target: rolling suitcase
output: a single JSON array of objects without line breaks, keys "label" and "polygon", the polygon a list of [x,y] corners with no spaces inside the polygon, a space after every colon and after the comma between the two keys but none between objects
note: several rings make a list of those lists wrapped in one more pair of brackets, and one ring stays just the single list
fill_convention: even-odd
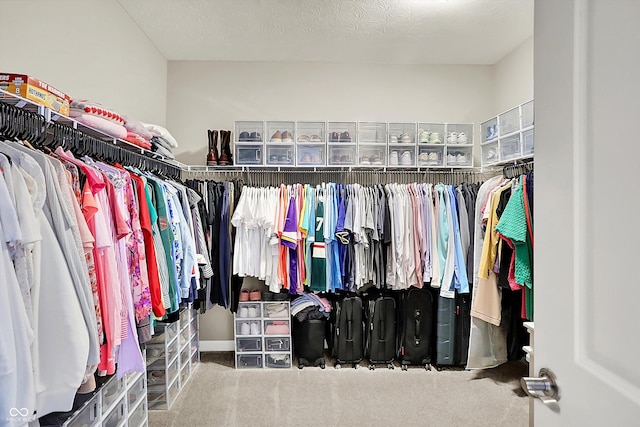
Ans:
[{"label": "rolling suitcase", "polygon": [[342,364],[347,363],[352,363],[354,368],[358,368],[358,363],[363,359],[363,338],[364,334],[363,311],[362,299],[358,296],[349,296],[342,299],[338,299],[335,304],[335,322],[333,328],[333,344],[332,353],[336,360],[335,368],[340,369]]},{"label": "rolling suitcase", "polygon": [[380,296],[367,302],[366,352],[366,355],[369,359],[369,369],[374,370],[376,364],[387,364],[388,369],[394,369],[393,361],[397,353],[396,330],[397,315],[395,299],[389,296]]},{"label": "rolling suitcase", "polygon": [[315,319],[311,319],[300,322],[294,316],[293,327],[293,350],[298,359],[298,368],[301,369],[305,366],[319,366],[325,370],[324,342],[325,338],[325,320]]},{"label": "rolling suitcase", "polygon": [[402,323],[402,331],[400,339],[400,357],[402,366],[402,370],[407,370],[408,365],[423,364],[426,370],[431,370],[433,329],[434,319],[434,307],[432,292],[428,289],[420,289],[411,287],[404,297],[402,303],[401,317]]},{"label": "rolling suitcase", "polygon": [[471,294],[457,294],[457,304],[456,337],[456,363],[461,366],[466,366],[468,359],[469,342],[471,325]]},{"label": "rolling suitcase", "polygon": [[457,302],[456,298],[446,298],[439,295],[438,300],[436,334],[436,366],[452,366],[456,364],[455,355],[456,357],[456,314]]}]

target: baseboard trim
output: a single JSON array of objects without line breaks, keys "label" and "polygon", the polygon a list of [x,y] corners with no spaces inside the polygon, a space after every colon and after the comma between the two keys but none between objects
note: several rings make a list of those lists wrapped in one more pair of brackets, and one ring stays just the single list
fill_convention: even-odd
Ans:
[{"label": "baseboard trim", "polygon": [[235,349],[234,340],[202,340],[199,342],[200,352],[221,352],[234,351]]}]

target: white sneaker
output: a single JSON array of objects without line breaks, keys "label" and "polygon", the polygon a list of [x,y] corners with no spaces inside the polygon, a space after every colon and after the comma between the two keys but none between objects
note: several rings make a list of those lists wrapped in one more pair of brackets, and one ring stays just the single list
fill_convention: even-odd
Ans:
[{"label": "white sneaker", "polygon": [[489,161],[493,160],[497,160],[497,152],[495,148],[492,148],[488,150],[487,156],[487,160]]},{"label": "white sneaker", "polygon": [[458,165],[466,165],[467,163],[466,155],[462,153],[458,153],[458,154],[456,157],[456,161]]},{"label": "white sneaker", "polygon": [[457,144],[458,142],[458,134],[455,132],[450,132],[447,138],[447,142],[451,144]]},{"label": "white sneaker", "polygon": [[452,154],[447,154],[447,165],[455,165],[457,164],[456,160],[456,156]]},{"label": "white sneaker", "polygon": [[389,165],[392,166],[397,166],[399,161],[399,158],[398,151],[393,150],[395,151],[392,151],[389,157]]},{"label": "white sneaker", "polygon": [[364,156],[361,158],[360,165],[369,165],[371,164],[369,158],[369,156]]},{"label": "white sneaker", "polygon": [[244,306],[242,306],[238,311],[238,316],[242,318],[244,318],[249,317],[248,312],[248,307]]},{"label": "white sneaker", "polygon": [[398,137],[395,135],[390,135],[389,140],[390,143],[398,143]]},{"label": "white sneaker", "polygon": [[251,334],[250,330],[250,326],[249,322],[242,322],[240,326],[240,335],[249,335]]},{"label": "white sneaker", "polygon": [[422,165],[427,165],[429,162],[429,154],[426,152],[421,152],[419,155],[419,163]]},{"label": "white sneaker", "polygon": [[400,137],[400,142],[403,143],[411,143],[413,142],[412,139],[409,134],[403,133]]},{"label": "white sneaker", "polygon": [[257,307],[253,306],[248,308],[248,317],[253,318],[259,317],[258,316],[258,311]]},{"label": "white sneaker", "polygon": [[434,152],[432,152],[428,154],[429,160],[429,165],[436,166],[439,164],[438,157],[438,153]]},{"label": "white sneaker", "polygon": [[457,138],[458,144],[467,144],[468,140],[466,134],[462,132],[458,134]]},{"label": "white sneaker", "polygon": [[413,164],[412,159],[411,152],[407,150],[403,152],[400,162],[401,162],[401,165],[408,166],[412,165]]},{"label": "white sneaker", "polygon": [[432,132],[430,135],[429,139],[429,143],[434,144],[438,144],[442,143],[441,139],[439,137],[439,133],[437,132]]},{"label": "white sneaker", "polygon": [[260,326],[258,322],[251,322],[250,329],[250,334],[253,335],[260,335]]},{"label": "white sneaker", "polygon": [[419,143],[428,143],[429,141],[429,132],[422,130],[420,130],[418,136]]}]

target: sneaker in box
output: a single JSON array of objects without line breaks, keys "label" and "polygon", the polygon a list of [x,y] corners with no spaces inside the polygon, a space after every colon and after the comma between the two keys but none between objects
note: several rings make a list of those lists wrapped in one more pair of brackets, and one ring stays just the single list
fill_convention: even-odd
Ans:
[{"label": "sneaker in box", "polygon": [[[0,89],[10,93],[35,102],[62,114],[68,116],[70,106],[71,98],[64,93],[44,82],[30,76],[22,74],[0,73]],[[11,95],[3,94],[6,98]]]}]

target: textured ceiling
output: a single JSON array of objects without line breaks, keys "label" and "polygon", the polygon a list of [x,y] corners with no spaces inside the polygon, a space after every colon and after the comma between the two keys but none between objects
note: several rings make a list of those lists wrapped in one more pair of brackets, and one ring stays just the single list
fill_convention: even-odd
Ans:
[{"label": "textured ceiling", "polygon": [[533,34],[533,0],[117,0],[168,60],[270,61],[426,64],[494,64]]}]

